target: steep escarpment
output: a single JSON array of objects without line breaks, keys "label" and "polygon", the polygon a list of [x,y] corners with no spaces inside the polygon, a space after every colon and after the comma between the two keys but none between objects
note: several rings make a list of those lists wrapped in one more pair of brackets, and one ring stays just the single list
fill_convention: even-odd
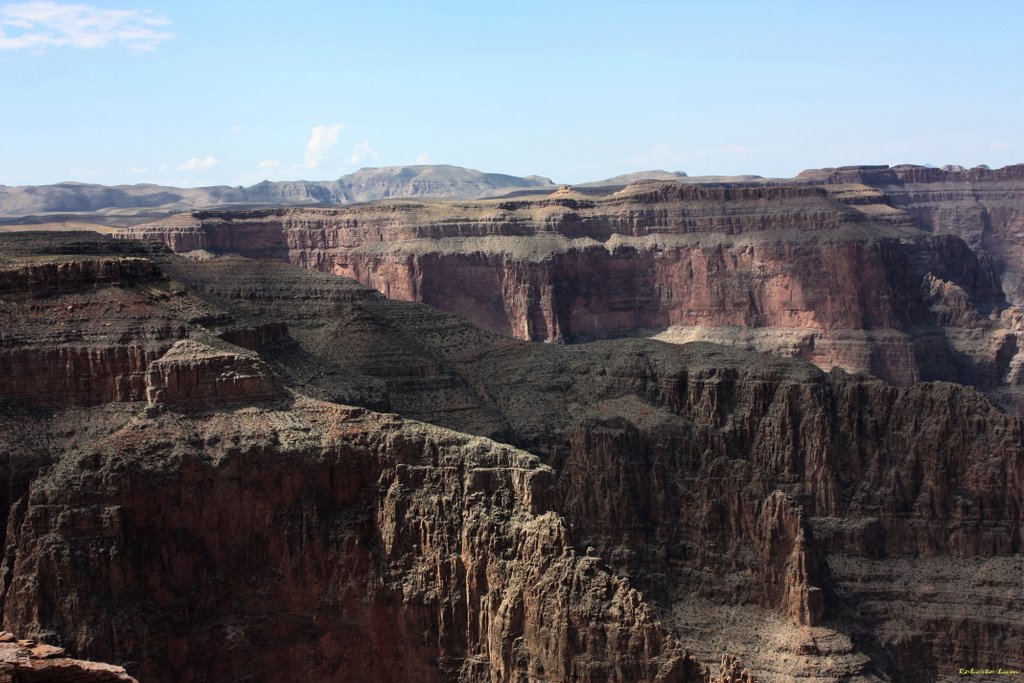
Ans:
[{"label": "steep escarpment", "polygon": [[[151,258],[153,250],[139,246],[135,253],[92,256],[95,245],[66,243],[60,249],[69,253],[40,256],[38,245],[24,235],[7,240],[0,280],[4,301],[0,314],[0,401],[47,407],[129,401],[173,402],[178,405],[268,395],[281,387],[264,386],[258,358],[196,329],[195,322],[217,317],[217,312],[185,296],[179,285],[169,280]],[[228,331],[226,339],[249,340],[241,331]],[[188,335],[198,336],[198,341],[185,341]]]},{"label": "steep escarpment", "polygon": [[155,304],[154,293],[169,290],[169,284],[153,262],[141,256],[101,258],[61,257],[38,263],[38,257],[28,256],[22,262],[7,266],[3,273],[4,304],[0,312],[0,392],[5,400],[27,400],[36,405],[85,405],[115,401],[145,400],[145,375],[148,365],[185,334],[183,321]]},{"label": "steep escarpment", "polygon": [[559,516],[547,510],[553,497],[551,471],[524,452],[390,417],[299,399],[285,408],[250,408],[185,419],[167,413],[152,419],[126,409],[123,424],[89,446],[64,456],[55,470],[37,480],[11,523],[4,622],[63,640],[78,653],[121,661],[145,680],[185,681],[242,677],[257,680],[515,680],[527,675],[537,680],[702,680],[701,668],[654,622],[638,593],[594,560],[574,554]]},{"label": "steep escarpment", "polygon": [[[713,643],[723,621],[701,624],[703,611],[733,605],[720,619],[761,621],[761,628],[750,628],[750,645],[732,648],[761,676],[783,679],[810,671],[893,672],[893,661],[906,669],[903,680],[924,680],[955,668],[957,659],[937,644],[935,633],[961,632],[980,660],[1021,659],[1019,647],[1003,648],[1021,634],[1021,624],[989,628],[991,613],[1008,614],[1018,605],[1010,576],[1021,544],[1022,460],[1020,424],[977,395],[949,384],[921,384],[907,391],[838,374],[828,377],[755,369],[741,356],[723,356],[704,366],[713,349],[690,346],[686,371],[655,349],[636,348],[629,362],[602,356],[602,344],[580,347],[587,355],[563,374],[585,377],[529,400],[558,415],[560,392],[569,405],[590,405],[595,414],[580,418],[567,444],[548,433],[539,440],[559,467],[567,517],[584,542],[684,616],[671,623],[690,643]],[[1002,586],[993,590],[978,584],[978,602],[993,605],[982,613],[940,607],[949,594],[924,595],[913,606],[876,597],[878,592],[898,593],[877,583],[870,570],[899,558],[946,558],[951,570],[992,558]],[[765,631],[786,631],[784,626],[756,616],[758,607],[766,607],[812,629],[788,633],[790,664],[781,668],[772,649],[757,651]],[[529,364],[518,374],[521,357],[495,370],[497,375],[527,383],[527,375],[545,376],[544,368]],[[917,635],[918,654],[906,653],[896,623]],[[878,612],[864,619],[857,605],[870,597]],[[844,568],[841,581],[831,572],[833,558]],[[522,413],[525,433],[535,417]],[[865,639],[878,642],[873,648],[854,646]],[[964,589],[978,578],[965,578],[956,588]],[[976,431],[977,419],[988,425],[984,433]],[[864,559],[864,564],[850,564],[848,556]]]},{"label": "steep escarpment", "polygon": [[[162,241],[178,252],[234,253],[256,258],[280,258],[310,269],[351,277],[395,299],[425,302],[507,336],[538,341],[579,341],[616,336],[656,334],[671,342],[710,341],[803,358],[827,370],[833,366],[870,373],[903,386],[924,380],[957,381],[990,390],[1011,406],[1019,391],[1015,373],[1020,325],[1003,297],[996,266],[987,255],[975,253],[957,236],[929,234],[913,227],[912,216],[890,205],[886,196],[863,185],[840,184],[838,175],[829,186],[756,184],[721,186],[655,182],[638,183],[611,194],[584,194],[567,188],[546,197],[521,197],[475,202],[383,202],[338,209],[198,212],[130,229],[125,236]],[[952,304],[960,313],[946,314]]]},{"label": "steep escarpment", "polygon": [[[189,293],[151,256],[174,293],[128,281],[100,288],[102,302],[145,291],[149,308],[138,305],[125,323],[142,337],[165,317],[181,321],[185,335],[146,368],[148,402],[95,388],[85,401],[76,397],[39,403],[39,396],[9,396],[0,416],[6,523],[2,618],[9,627],[59,643],[80,656],[118,661],[146,680],[184,681],[217,678],[332,680],[622,680],[705,681],[711,676],[654,618],[643,597],[596,559],[576,552],[555,503],[555,477],[535,456],[500,444],[387,415],[320,402],[289,391],[259,355],[217,338],[237,335],[265,351],[288,345],[286,326],[272,321],[253,321]],[[32,299],[44,303],[40,316],[18,299],[5,299],[21,345],[47,340],[53,314],[84,294],[63,290]],[[99,317],[61,341],[69,346],[96,344],[106,325]],[[91,368],[115,383],[131,382],[132,367]],[[367,298],[358,290],[326,301],[354,301]],[[318,289],[290,291],[291,302]],[[37,258],[9,247],[11,258]]]},{"label": "steep escarpment", "polygon": [[879,189],[889,197],[893,205],[913,216],[916,224],[928,231],[959,235],[973,248],[990,254],[1001,277],[1003,288],[1012,302],[1019,305],[1024,299],[1024,271],[1021,267],[1024,245],[1021,236],[1024,231],[1024,163],[999,169],[947,167],[942,169],[910,165],[865,167],[855,166],[802,172],[799,177],[817,183],[861,183]]},{"label": "steep escarpment", "polygon": [[[28,396],[8,401],[0,420],[8,516],[3,597],[5,624],[63,645],[76,654],[108,658],[156,680],[291,677],[442,680],[707,680],[736,679],[735,654],[759,680],[924,681],[952,674],[969,651],[983,665],[1020,666],[1024,631],[1017,581],[1024,516],[1024,441],[1021,424],[974,390],[943,382],[899,388],[881,381],[705,343],[675,345],[640,338],[561,346],[525,343],[486,331],[424,305],[393,301],[350,280],[277,262],[228,257],[193,260],[158,252],[146,256],[162,274],[162,285],[124,283],[85,292],[116,302],[129,293],[143,298],[124,332],[154,330],[173,319],[185,332],[146,367],[151,401],[38,404]],[[3,299],[22,345],[45,343],[75,292],[40,295],[43,314],[16,297]],[[969,317],[955,287],[931,283],[949,318]],[[102,317],[79,325],[80,344],[93,344],[104,328]]]},{"label": "steep escarpment", "polygon": [[[988,589],[969,574],[955,588],[986,602],[1009,586],[1021,539],[1021,424],[974,391],[941,382],[902,389],[874,380],[814,370],[811,366],[703,344],[676,346],[636,340],[565,346],[529,345],[487,333],[426,307],[393,302],[344,280],[275,264],[229,258],[195,262],[171,258],[161,265],[193,291],[244,320],[285,322],[293,345],[274,344],[263,352],[276,371],[311,394],[372,402],[454,429],[488,435],[536,453],[556,471],[559,508],[580,551],[586,548],[619,573],[629,575],[662,612],[663,618],[704,661],[716,661],[722,649],[735,652],[764,680],[787,680],[797,676],[865,680],[906,670],[898,680],[925,680],[957,666],[939,634],[949,629],[967,634],[979,655],[1018,661],[1024,654],[1004,646],[1023,632],[1011,598],[1000,597],[981,613],[946,603],[948,593],[922,594],[914,604],[874,597],[893,588],[874,571],[899,559],[993,567],[998,588]],[[894,627],[898,622],[916,634],[912,652]],[[858,603],[869,600],[878,607],[869,617],[858,612]],[[767,637],[778,647],[762,647]]]}]

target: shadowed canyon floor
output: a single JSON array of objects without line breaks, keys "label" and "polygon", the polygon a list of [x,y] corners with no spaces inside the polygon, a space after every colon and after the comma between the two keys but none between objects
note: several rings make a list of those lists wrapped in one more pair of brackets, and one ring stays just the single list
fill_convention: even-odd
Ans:
[{"label": "shadowed canyon floor", "polygon": [[[153,245],[77,233],[0,235],[0,447],[4,524],[3,626],[65,646],[72,655],[116,662],[143,681],[255,680],[737,680],[739,664],[762,681],[925,681],[953,677],[959,667],[1024,666],[1024,591],[1020,585],[1024,476],[1022,423],[972,388],[944,382],[898,385],[715,344],[626,339],[575,345],[534,344],[496,334],[422,304],[394,301],[354,281],[278,262],[232,257],[187,259]],[[999,280],[957,239],[921,235],[889,206],[885,226],[901,235],[888,249],[917,248],[903,263],[962,263],[944,282],[957,282],[974,311],[990,302],[1001,317]],[[849,208],[824,190],[809,188],[807,212],[827,204],[841,223]],[[869,303],[862,315],[891,315]]]}]

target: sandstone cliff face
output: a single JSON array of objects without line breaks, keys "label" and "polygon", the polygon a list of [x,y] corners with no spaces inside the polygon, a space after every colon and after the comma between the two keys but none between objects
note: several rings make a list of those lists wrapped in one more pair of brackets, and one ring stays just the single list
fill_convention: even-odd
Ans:
[{"label": "sandstone cliff face", "polygon": [[66,458],[48,475],[39,478],[11,523],[4,608],[4,623],[62,638],[76,652],[123,662],[144,680],[189,681],[232,677],[271,681],[299,671],[303,680],[461,680],[676,681],[701,680],[699,668],[653,620],[639,595],[595,560],[574,555],[559,517],[546,510],[552,499],[553,474],[527,453],[380,415],[301,400],[283,412],[252,408],[195,419],[133,417],[96,444]]},{"label": "sandstone cliff face", "polygon": [[[1024,624],[1018,586],[1024,500],[1024,438],[1021,423],[969,388],[931,382],[908,388],[709,344],[672,345],[637,339],[564,346],[528,344],[489,333],[426,306],[395,302],[345,279],[275,263],[229,258],[198,261],[153,254],[167,285],[146,285],[119,333],[145,336],[173,321],[185,330],[146,368],[171,391],[154,403],[71,402],[40,411],[28,398],[13,400],[0,413],[0,473],[8,503],[3,602],[4,625],[63,644],[77,655],[111,658],[146,680],[270,679],[287,663],[307,679],[422,680],[708,680],[724,652],[738,655],[758,680],[923,681],[951,673],[968,656],[1014,666],[1023,660]],[[19,345],[45,343],[66,307],[126,302],[135,285],[42,296],[44,314],[4,299]],[[972,316],[947,272],[927,289],[950,317]],[[70,346],[100,343],[101,317],[62,340]],[[403,418],[335,405],[341,401],[403,414]],[[728,658],[713,680],[742,677]]]},{"label": "sandstone cliff face", "polygon": [[[162,267],[243,319],[285,322],[296,346],[267,350],[267,359],[281,375],[324,397],[346,394],[349,401],[384,401],[393,410],[460,430],[494,436],[541,455],[556,471],[559,509],[579,550],[586,548],[619,573],[632,576],[646,596],[671,614],[667,623],[706,661],[717,661],[722,650],[738,652],[763,681],[814,673],[825,680],[872,680],[873,671],[892,675],[899,666],[901,680],[927,680],[954,667],[958,656],[939,635],[950,629],[963,634],[980,655],[1013,660],[1024,654],[1006,645],[1023,632],[1011,600],[989,597],[990,590],[969,575],[943,593],[920,593],[914,606],[899,600],[880,569],[906,558],[952,569],[967,564],[990,567],[994,576],[1014,575],[1008,570],[1021,547],[1021,425],[975,392],[941,382],[902,388],[792,362],[697,343],[679,347],[641,340],[602,342],[583,346],[527,345],[482,332],[423,306],[394,303],[346,281],[296,270],[282,264],[253,264],[239,259],[191,263],[172,259]],[[981,613],[950,606],[949,596],[957,589],[993,605]],[[914,651],[908,651],[896,623],[918,634]],[[761,648],[766,632],[774,634],[779,649]],[[289,283],[284,289],[259,290],[260,282]],[[321,363],[319,373],[305,369],[314,355]],[[1005,596],[1011,578],[990,591]],[[870,616],[859,613],[858,604],[872,602]],[[774,658],[783,651],[789,664],[779,665]],[[367,388],[361,399],[350,382]]]},{"label": "sandstone cliff face", "polygon": [[828,175],[828,186],[755,184],[719,186],[655,182],[638,183],[607,196],[564,189],[549,196],[448,203],[384,202],[338,209],[287,209],[241,212],[199,212],[129,229],[123,236],[162,241],[178,252],[203,251],[288,260],[297,265],[356,279],[394,299],[425,302],[507,336],[538,341],[575,341],[647,333],[669,342],[710,341],[802,358],[827,369],[835,366],[872,374],[900,385],[933,380],[957,381],[989,390],[1010,408],[1023,403],[1013,371],[1018,359],[1020,325],[1006,311],[997,264],[953,235],[929,235],[913,227],[913,216],[890,205],[887,195],[852,182],[864,178]]},{"label": "sandstone cliff face", "polygon": [[[3,621],[38,636],[47,635],[80,655],[121,661],[145,680],[189,681],[230,678],[256,680],[436,680],[705,681],[710,675],[653,618],[641,595],[595,559],[576,554],[560,516],[550,508],[556,499],[553,473],[528,454],[506,446],[389,416],[324,403],[285,392],[281,382],[256,354],[216,339],[212,332],[242,337],[258,346],[281,344],[287,327],[279,323],[249,325],[189,295],[151,294],[159,306],[134,308],[136,331],[146,337],[138,316],[184,318],[186,336],[150,363],[145,374],[149,403],[97,387],[83,400],[72,397],[40,413],[38,396],[13,396],[0,419],[8,506],[3,595]],[[12,308],[19,344],[47,337],[51,313],[82,292],[46,296],[43,316]],[[85,345],[96,343],[104,325],[97,320],[77,335]],[[114,384],[135,375],[130,366],[106,367]],[[121,286],[99,292],[120,302]]]},{"label": "sandstone cliff face", "polygon": [[146,258],[131,257],[22,263],[3,272],[4,307],[0,310],[0,401],[27,401],[37,406],[90,405],[115,401],[144,401],[146,393],[145,374],[150,364],[185,334],[184,320],[159,310],[146,290],[159,291],[168,286],[155,264]]},{"label": "sandstone cliff face", "polygon": [[1024,271],[1021,267],[1024,250],[1021,235],[1024,230],[1024,163],[993,170],[982,167],[970,169],[939,169],[908,165],[889,167],[850,167],[803,172],[800,177],[816,182],[835,183],[861,183],[880,189],[891,199],[892,203],[914,217],[916,223],[927,230],[958,235],[974,248],[991,254],[1002,280],[1002,286],[1011,302],[1019,306],[1024,299]]},{"label": "sandstone cliff face", "polygon": [[[692,349],[687,371],[648,349],[623,367],[591,345],[585,349],[587,360],[566,373],[591,378],[605,368],[606,378],[587,390],[578,381],[563,388],[566,403],[581,403],[591,391],[604,398],[597,409],[611,417],[577,427],[565,461],[557,460],[565,447],[551,434],[549,457],[558,465],[566,515],[581,538],[620,571],[636,576],[648,593],[674,605],[758,605],[775,609],[800,624],[833,630],[794,632],[790,646],[801,663],[790,670],[775,668],[775,650],[756,652],[757,630],[751,629],[752,645],[739,651],[746,665],[771,681],[814,670],[821,676],[865,675],[873,669],[893,672],[893,661],[900,662],[903,680],[923,680],[953,669],[966,648],[946,651],[932,633],[961,632],[978,658],[1019,660],[1024,654],[1012,641],[1024,633],[1020,624],[989,631],[990,614],[938,607],[950,593],[921,595],[917,604],[875,602],[876,591],[899,595],[869,572],[899,558],[947,558],[938,562],[955,572],[963,561],[977,566],[987,558],[1010,558],[1020,552],[1023,492],[1020,422],[1001,413],[979,395],[948,384],[921,384],[907,391],[861,379],[730,369],[741,357],[704,361],[710,350]],[[1019,602],[1006,582],[994,594],[967,578],[956,585],[1003,615]],[[851,626],[879,641],[878,649],[858,664],[850,640],[830,650],[823,644]],[[691,643],[707,642],[721,626],[721,621],[702,628],[688,615],[670,623]],[[527,365],[520,375],[512,373],[520,358],[495,372],[523,382],[541,369]],[[917,634],[918,654],[904,651],[898,624]],[[553,390],[535,402],[556,413],[559,400]],[[878,611],[865,618],[858,606],[869,599]],[[996,563],[998,576],[1011,577],[1010,565]],[[989,425],[983,434],[969,427],[975,419]],[[646,396],[655,406],[627,399],[630,394]],[[832,561],[844,567],[841,577],[832,576]]]}]

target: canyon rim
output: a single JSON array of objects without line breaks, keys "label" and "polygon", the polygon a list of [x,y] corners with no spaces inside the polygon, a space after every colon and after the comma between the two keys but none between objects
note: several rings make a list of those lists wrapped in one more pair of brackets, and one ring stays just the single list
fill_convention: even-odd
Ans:
[{"label": "canyon rim", "polygon": [[437,198],[391,189],[400,197],[336,206],[201,208],[101,233],[21,227],[0,233],[3,335],[0,339],[5,535],[3,627],[87,659],[114,662],[142,681],[258,680],[621,681],[926,681],[949,677],[966,661],[1021,662],[1024,637],[1021,540],[1024,490],[1018,273],[1011,255],[1024,195],[1022,167],[966,171],[900,166],[827,168],[786,180],[658,177],[592,186],[531,187],[493,198]]}]

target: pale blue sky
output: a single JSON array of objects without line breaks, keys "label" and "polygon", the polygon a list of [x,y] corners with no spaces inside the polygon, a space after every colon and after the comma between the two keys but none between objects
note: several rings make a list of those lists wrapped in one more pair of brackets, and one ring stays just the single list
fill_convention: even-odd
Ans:
[{"label": "pale blue sky", "polygon": [[250,184],[265,179],[332,179],[363,166],[445,162],[495,172],[547,175],[560,182],[580,182],[653,167],[699,174],[793,175],[805,168],[859,163],[984,164],[996,167],[1024,160],[1024,1],[765,2],[358,2],[6,2],[0,1],[0,185],[36,184],[70,180],[107,183]]}]

